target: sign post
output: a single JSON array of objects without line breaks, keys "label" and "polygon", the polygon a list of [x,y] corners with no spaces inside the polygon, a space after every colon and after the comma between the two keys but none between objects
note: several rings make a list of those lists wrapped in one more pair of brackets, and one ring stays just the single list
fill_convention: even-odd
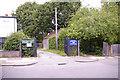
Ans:
[{"label": "sign post", "polygon": [[34,40],[22,40],[20,44],[20,48],[21,56],[22,57],[26,56],[24,55],[31,56],[37,57],[37,49],[36,38],[34,36]]},{"label": "sign post", "polygon": [[77,56],[81,56],[79,54],[79,39],[78,41],[77,52]]},{"label": "sign post", "polygon": [[37,57],[37,46],[36,42],[37,42],[36,38],[34,36],[34,43],[35,55],[33,56]]},{"label": "sign post", "polygon": [[79,40],[71,40],[69,41],[70,45],[77,45],[78,41]]},{"label": "sign post", "polygon": [[75,56],[75,55],[79,56],[79,41],[77,39],[73,39],[65,38],[65,45],[64,43],[65,53],[69,56],[73,56],[71,55]]}]

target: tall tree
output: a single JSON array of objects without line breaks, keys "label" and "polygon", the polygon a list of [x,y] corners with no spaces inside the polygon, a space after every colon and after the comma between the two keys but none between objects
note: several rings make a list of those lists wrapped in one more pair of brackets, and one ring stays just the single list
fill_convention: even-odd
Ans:
[{"label": "tall tree", "polygon": [[80,45],[83,46],[80,48],[84,51],[91,52],[91,51],[95,51],[99,48],[101,50],[103,43],[103,41],[110,43],[108,44],[119,43],[119,37],[118,37],[120,30],[119,32],[118,25],[118,5],[115,3],[109,3],[109,5],[108,5],[105,3],[102,8],[98,10],[93,8],[89,9],[85,8],[81,8],[77,11],[75,15],[73,15],[73,16],[69,22],[69,26],[67,30],[68,30],[67,36],[70,38],[77,39],[81,40],[80,41]]},{"label": "tall tree", "polygon": [[54,26],[55,22],[55,6],[57,9],[57,18],[58,22],[57,20],[58,24],[58,29],[62,28],[67,26],[67,21],[69,21],[71,17],[69,16],[75,13],[77,11],[81,4],[79,3],[81,2],[47,2],[44,4],[39,6],[38,11],[36,14],[38,17],[39,15],[38,20],[40,22],[37,22],[39,26],[40,28],[41,26],[42,33],[51,32],[53,30],[55,30],[55,24]]},{"label": "tall tree", "polygon": [[[95,9],[90,9],[90,10],[85,8],[81,8],[74,16],[73,14],[73,17],[69,23],[70,25],[68,26],[72,26],[70,28],[70,34],[69,32],[68,36],[72,36],[71,37],[75,35],[76,35],[78,39],[78,35],[80,39],[81,37],[85,39],[87,38],[90,39],[88,38],[93,38],[97,37],[96,38],[100,36],[102,36],[103,39],[109,43],[116,43],[117,40],[118,42],[118,36],[117,38],[119,30],[118,29],[118,5],[115,3],[109,3],[109,7],[107,4],[104,4],[102,9],[99,10]],[[74,30],[71,30],[72,29]],[[73,35],[70,35],[71,34]]]},{"label": "tall tree", "polygon": [[57,11],[58,15],[57,16],[58,20],[58,29],[62,28],[67,26],[67,21],[71,19],[70,15],[75,13],[81,5],[81,3],[79,2],[46,2],[46,3],[41,5],[41,4],[38,5],[37,3],[33,2],[34,3],[28,2],[24,3],[23,5],[19,6],[17,10],[16,9],[16,14],[13,14],[13,16],[17,16],[18,20],[18,26],[19,24],[18,29],[20,29],[22,27],[24,33],[31,37],[36,36],[38,40],[38,42],[41,42],[43,38],[45,35],[53,30],[55,30],[55,26],[52,22],[56,21],[55,20],[54,17],[55,19],[55,7],[59,10]]},{"label": "tall tree", "polygon": [[12,16],[17,16],[18,22],[18,30],[20,30],[22,28],[25,33],[24,29],[29,26],[33,24],[32,21],[33,23],[34,19],[33,15],[37,9],[37,8],[39,5],[35,2],[31,3],[33,2],[27,2],[17,8],[16,11],[16,13],[12,13]]}]

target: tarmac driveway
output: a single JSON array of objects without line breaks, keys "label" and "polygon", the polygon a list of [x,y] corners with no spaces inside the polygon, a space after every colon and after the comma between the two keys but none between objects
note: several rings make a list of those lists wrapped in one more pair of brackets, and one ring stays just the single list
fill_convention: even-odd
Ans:
[{"label": "tarmac driveway", "polygon": [[[105,57],[104,59],[100,59],[97,61],[91,61],[89,62],[89,60],[94,60],[89,57],[63,57],[53,53],[42,51],[38,51],[39,56],[40,54],[40,59],[39,59],[37,64],[32,65],[28,66],[3,66],[2,69],[2,77],[5,78],[118,78],[118,57]],[[83,61],[85,60],[86,62]],[[87,59],[88,61],[86,61]]]}]

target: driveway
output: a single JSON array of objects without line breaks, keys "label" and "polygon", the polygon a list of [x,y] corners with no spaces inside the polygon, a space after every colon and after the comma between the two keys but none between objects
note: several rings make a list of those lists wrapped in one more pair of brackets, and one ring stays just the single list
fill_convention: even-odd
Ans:
[{"label": "driveway", "polygon": [[59,55],[53,53],[42,51],[38,51],[38,53],[40,56],[39,62],[36,64],[29,66],[6,66],[2,67],[2,77],[5,78],[118,78],[118,58],[116,57],[105,57],[105,59],[99,59],[98,61],[88,62],[78,62],[76,61],[83,60],[90,60],[90,58],[88,57],[63,57]]}]

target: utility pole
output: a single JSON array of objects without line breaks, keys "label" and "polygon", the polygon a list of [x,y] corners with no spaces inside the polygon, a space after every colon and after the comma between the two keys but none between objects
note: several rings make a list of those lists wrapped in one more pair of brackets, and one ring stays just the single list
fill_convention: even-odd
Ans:
[{"label": "utility pole", "polygon": [[56,25],[55,23],[56,27],[56,52],[58,49],[58,45],[57,34],[57,8],[55,8],[55,19]]}]

